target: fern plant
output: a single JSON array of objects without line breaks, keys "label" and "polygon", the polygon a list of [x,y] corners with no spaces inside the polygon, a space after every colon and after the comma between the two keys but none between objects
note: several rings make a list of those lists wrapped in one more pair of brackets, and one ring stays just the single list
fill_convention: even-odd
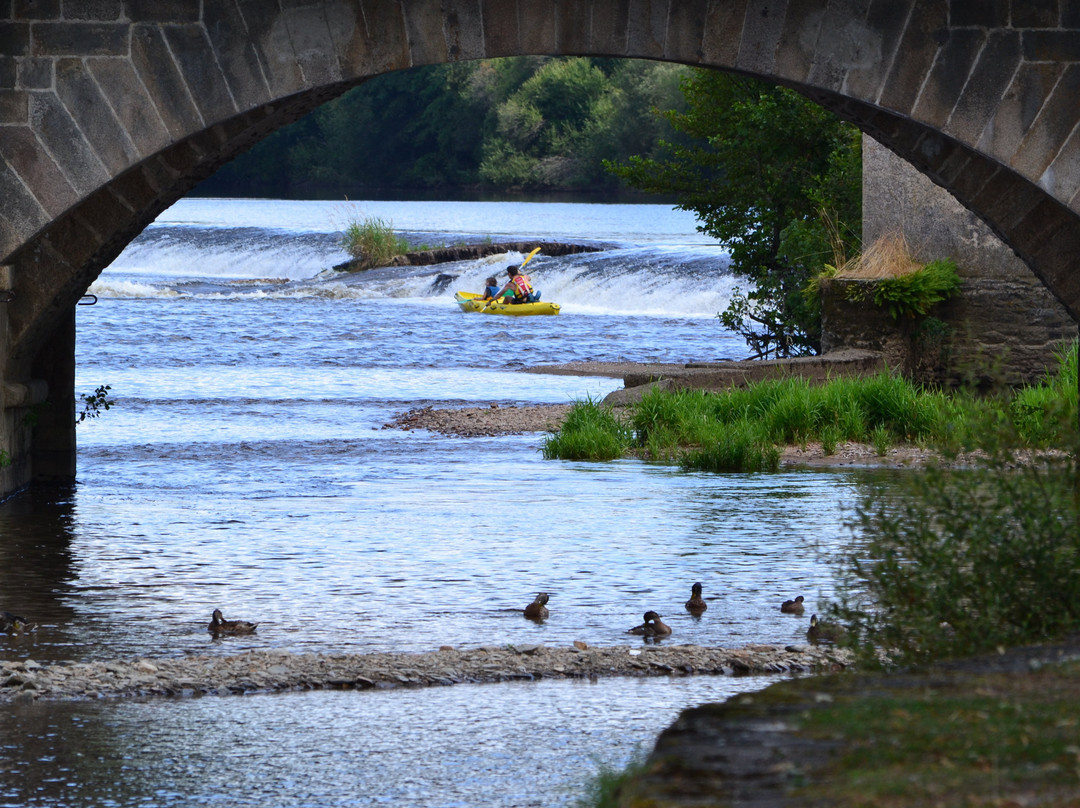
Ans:
[{"label": "fern plant", "polygon": [[956,265],[951,259],[938,259],[913,272],[892,278],[883,279],[876,284],[873,300],[876,305],[885,309],[894,320],[926,315],[935,304],[947,299],[958,292],[961,284]]}]

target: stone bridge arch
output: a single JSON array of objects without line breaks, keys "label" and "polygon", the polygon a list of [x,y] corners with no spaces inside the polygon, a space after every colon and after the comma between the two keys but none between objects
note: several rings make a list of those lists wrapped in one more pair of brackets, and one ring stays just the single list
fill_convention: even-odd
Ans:
[{"label": "stone bridge arch", "polygon": [[[426,64],[527,54],[606,56],[664,60],[742,72],[792,87],[856,125],[918,168],[976,214],[1031,267],[1074,318],[1080,319],[1080,274],[1072,268],[1080,237],[1080,4],[1060,0],[410,0],[0,0],[0,300],[0,354],[4,418],[0,444],[17,462],[0,473],[0,492],[35,478],[74,477],[73,386],[74,305],[92,281],[154,217],[228,160],[266,135],[373,75]],[[49,388],[54,406],[33,445],[15,415]]]}]

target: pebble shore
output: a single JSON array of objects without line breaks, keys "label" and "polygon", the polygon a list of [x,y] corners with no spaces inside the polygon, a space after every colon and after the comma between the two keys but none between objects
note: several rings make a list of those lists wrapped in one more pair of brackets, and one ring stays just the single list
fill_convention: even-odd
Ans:
[{"label": "pebble shore", "polygon": [[535,645],[487,647],[463,650],[447,647],[429,653],[295,654],[284,651],[250,651],[226,657],[201,655],[183,657],[108,661],[40,663],[30,660],[0,662],[0,701],[51,699],[85,699],[158,696],[221,695],[316,689],[369,689],[575,678],[584,679],[618,676],[730,675],[827,672],[845,668],[851,660],[846,651],[830,647],[751,645],[736,649],[654,645],[591,647],[580,641],[570,648],[558,648]]}]

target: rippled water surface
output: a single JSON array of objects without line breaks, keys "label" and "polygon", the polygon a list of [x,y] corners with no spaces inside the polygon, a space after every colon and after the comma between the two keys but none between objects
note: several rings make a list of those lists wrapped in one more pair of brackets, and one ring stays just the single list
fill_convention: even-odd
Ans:
[{"label": "rippled water surface", "polygon": [[[116,406],[79,426],[79,484],[72,490],[35,490],[0,504],[0,605],[40,623],[33,636],[0,639],[0,659],[79,660],[278,648],[294,651],[412,651],[511,643],[622,644],[645,610],[657,610],[675,630],[670,642],[725,646],[800,641],[807,621],[778,613],[779,601],[801,592],[812,604],[834,584],[819,555],[850,540],[844,523],[866,477],[858,472],[791,471],[775,474],[694,474],[631,460],[603,463],[545,461],[540,434],[462,439],[388,427],[395,415],[417,406],[554,403],[604,396],[622,380],[519,372],[522,367],[582,360],[675,362],[745,356],[742,341],[720,330],[715,315],[733,288],[723,255],[649,206],[622,206],[607,238],[619,248],[592,255],[537,259],[532,275],[546,295],[566,303],[559,317],[513,318],[462,314],[452,305],[453,288],[476,288],[485,276],[520,257],[346,276],[325,270],[341,258],[332,233],[318,229],[320,213],[289,202],[293,226],[273,203],[197,201],[172,209],[95,284],[98,304],[78,309],[78,391],[109,384]],[[687,705],[765,685],[763,678],[522,684],[412,691],[0,707],[0,773],[5,804],[289,804],[540,805],[565,803],[599,762],[621,765]],[[440,224],[427,206],[399,228],[474,236],[482,215],[454,207]],[[259,621],[255,636],[213,641],[204,627],[217,607],[230,617]],[[572,241],[583,225],[614,214],[581,206],[562,213],[564,233],[545,220],[545,233]],[[550,593],[551,618],[541,626],[524,620],[520,611],[540,589]],[[710,609],[698,620],[681,608],[694,581],[702,581]]]},{"label": "rippled water surface", "polygon": [[[0,806],[92,805],[300,805],[343,806],[366,805],[515,808],[574,805],[584,792],[583,784],[603,769],[620,769],[650,747],[656,735],[684,708],[769,684],[773,678],[703,677],[677,680],[614,679],[595,683],[550,681],[417,690],[313,693],[82,705],[58,704],[47,710],[15,707],[0,728],[0,753],[7,757],[0,772]],[[26,743],[49,760],[49,768],[20,757]]]}]

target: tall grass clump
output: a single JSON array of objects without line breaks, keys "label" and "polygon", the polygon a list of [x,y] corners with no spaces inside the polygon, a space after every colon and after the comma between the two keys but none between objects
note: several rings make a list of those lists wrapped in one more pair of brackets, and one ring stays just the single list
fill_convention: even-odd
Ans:
[{"label": "tall grass clump", "polygon": [[913,663],[974,654],[1007,646],[1053,640],[1080,629],[1080,503],[1075,455],[1016,466],[1005,453],[976,468],[953,470],[930,468],[893,481],[899,488],[868,493],[858,507],[854,526],[862,541],[858,547],[834,560],[843,582],[840,601],[828,607],[829,616],[845,625],[865,659]]},{"label": "tall grass clump", "polygon": [[575,403],[559,431],[546,437],[542,451],[545,459],[590,460],[602,461],[615,459],[626,454],[632,445],[633,432],[621,422],[612,409],[589,398]]},{"label": "tall grass clump", "polygon": [[776,471],[779,466],[780,448],[769,439],[762,424],[743,419],[716,433],[714,439],[687,451],[681,457],[680,465],[685,470],[720,472]]},{"label": "tall grass clump", "polygon": [[355,219],[350,220],[345,229],[341,239],[341,246],[354,260],[358,269],[368,269],[389,264],[394,257],[409,251],[409,245],[405,239],[396,235],[391,222],[375,216],[370,216],[359,220]]},{"label": "tall grass clump", "polygon": [[1057,353],[1058,365],[1055,372],[1048,372],[1040,383],[1020,389],[1010,402],[1009,411],[1019,437],[1027,443],[1040,448],[1066,445],[1076,428],[1078,420],[1078,343],[1074,340],[1070,345]]}]

